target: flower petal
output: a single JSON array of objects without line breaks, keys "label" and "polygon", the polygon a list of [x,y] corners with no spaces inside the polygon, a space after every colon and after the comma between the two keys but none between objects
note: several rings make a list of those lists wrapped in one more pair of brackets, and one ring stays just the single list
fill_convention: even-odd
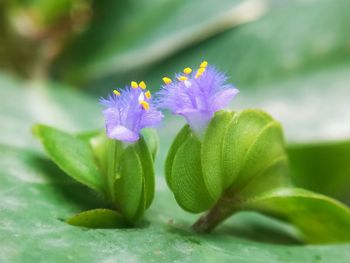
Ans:
[{"label": "flower petal", "polygon": [[181,115],[183,115],[186,119],[192,130],[200,137],[203,135],[210,121],[213,116],[213,112],[197,111],[191,110],[193,111],[182,112]]},{"label": "flower petal", "polygon": [[116,126],[108,127],[107,128],[107,134],[110,138],[126,142],[133,142],[139,139],[139,134],[134,132],[123,126],[119,125]]},{"label": "flower petal", "polygon": [[239,90],[235,88],[231,88],[229,89],[225,89],[220,91],[216,94],[215,94],[211,107],[214,112],[219,110],[227,106],[230,102],[239,92]]}]

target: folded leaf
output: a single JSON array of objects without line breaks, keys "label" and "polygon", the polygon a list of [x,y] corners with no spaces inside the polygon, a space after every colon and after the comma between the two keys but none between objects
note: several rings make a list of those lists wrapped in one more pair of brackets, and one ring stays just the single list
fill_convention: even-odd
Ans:
[{"label": "folded leaf", "polygon": [[179,148],[174,157],[171,174],[171,182],[172,190],[177,201],[181,207],[188,211],[196,213],[201,212],[209,208],[215,201],[210,195],[205,185],[203,177],[201,161],[201,142],[192,134]]},{"label": "folded leaf", "polygon": [[282,188],[275,189],[253,198],[237,206],[241,209],[246,209],[256,211],[288,221],[298,227],[304,235],[306,241],[310,243],[350,242],[350,209],[334,199],[302,189],[296,188]]},{"label": "folded leaf", "polygon": [[107,209],[94,209],[92,210],[84,211],[68,219],[67,222],[68,223],[75,226],[79,226],[91,228],[122,228],[127,226],[127,224],[121,215],[117,212],[113,210]]},{"label": "folded leaf", "polygon": [[45,125],[38,124],[33,127],[33,133],[39,138],[50,158],[68,175],[77,181],[101,193],[104,193],[103,186],[103,178],[97,165],[91,147],[82,139],[59,130]]}]

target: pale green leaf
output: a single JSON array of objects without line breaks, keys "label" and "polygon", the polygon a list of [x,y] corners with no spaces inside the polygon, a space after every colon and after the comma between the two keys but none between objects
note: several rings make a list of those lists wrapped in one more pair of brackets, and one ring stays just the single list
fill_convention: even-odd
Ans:
[{"label": "pale green leaf", "polygon": [[103,184],[103,178],[97,165],[92,150],[88,144],[79,138],[54,128],[47,126],[38,124],[33,127],[33,132],[41,142],[49,156],[65,173],[81,183],[101,193],[104,193]]}]

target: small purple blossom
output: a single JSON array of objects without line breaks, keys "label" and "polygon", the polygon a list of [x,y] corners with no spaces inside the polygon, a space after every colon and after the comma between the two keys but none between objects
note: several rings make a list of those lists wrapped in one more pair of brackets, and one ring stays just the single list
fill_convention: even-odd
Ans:
[{"label": "small purple blossom", "polygon": [[176,74],[176,80],[174,81],[166,77],[162,80],[166,83],[163,85],[162,90],[158,92],[158,102],[159,107],[170,110],[172,113],[184,116],[189,124],[192,130],[199,135],[203,134],[204,131],[215,112],[220,110],[226,107],[239,91],[232,85],[227,83],[227,78],[225,74],[219,71],[214,66],[207,66],[207,62],[205,61],[201,63],[199,70],[194,72],[189,68],[184,69],[184,74]]},{"label": "small purple blossom", "polygon": [[103,112],[105,119],[106,133],[109,138],[119,140],[125,142],[136,142],[139,138],[140,129],[147,127],[153,127],[159,123],[163,119],[163,114],[154,107],[151,102],[151,95],[149,91],[143,91],[146,87],[145,83],[141,82],[138,86],[137,82],[132,82],[132,87],[127,87],[120,92],[114,89],[114,94],[109,95],[107,99],[101,98],[100,101],[105,107]]}]

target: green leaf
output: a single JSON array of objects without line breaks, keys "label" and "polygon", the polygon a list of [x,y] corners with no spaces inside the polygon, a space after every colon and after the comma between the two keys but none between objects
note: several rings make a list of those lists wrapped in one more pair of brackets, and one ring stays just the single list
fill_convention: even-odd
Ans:
[{"label": "green leaf", "polygon": [[119,166],[115,175],[115,179],[114,183],[115,191],[114,196],[117,207],[120,211],[123,216],[131,223],[137,221],[143,213],[145,208],[144,191],[144,183],[142,164],[140,159],[133,146],[128,146],[121,155],[120,160]]},{"label": "green leaf", "polygon": [[295,185],[328,195],[349,203],[350,167],[350,141],[334,141],[332,142],[308,143],[302,143],[292,144],[288,146],[288,153],[291,171],[292,180]]},{"label": "green leaf", "polygon": [[222,150],[224,138],[224,136],[231,121],[234,115],[234,112],[219,111],[215,116],[210,122],[206,132],[205,137],[202,144],[201,163],[203,172],[203,179],[208,190],[211,196],[215,200],[217,200],[225,189],[225,179],[223,176],[222,162],[223,154]]},{"label": "green leaf", "polygon": [[[67,78],[75,80],[89,80],[98,78],[118,72],[124,72],[156,62],[192,44],[212,36],[227,29],[257,18],[266,10],[266,3],[255,1],[247,3],[241,0],[226,0],[215,3],[209,0],[181,1],[170,0],[164,1],[156,1],[132,1],[127,3],[121,2],[100,1],[95,3],[95,14],[93,18],[91,27],[80,38],[76,40],[68,51],[63,56],[59,64],[59,69]],[[197,10],[187,14],[186,10]]]},{"label": "green leaf", "polygon": [[[135,151],[136,151],[138,155],[142,165],[143,179],[143,191],[145,203],[145,209],[149,208],[154,198],[155,188],[155,176],[154,172],[153,159],[147,143],[145,139],[142,136],[137,143],[135,145]],[[154,131],[155,136],[157,136],[155,132]]]},{"label": "green leaf", "polygon": [[280,189],[275,189],[260,196],[255,197],[240,205],[244,209],[250,209],[270,215],[276,216],[295,224],[303,233],[307,242],[312,243],[350,242],[350,209],[339,202],[325,196],[301,189],[293,188],[282,188]]},{"label": "green leaf", "polygon": [[89,145],[82,140],[69,134],[48,126],[38,124],[33,127],[33,132],[40,140],[49,156],[65,173],[74,179],[83,184],[101,193],[104,193],[103,186],[103,178],[95,162],[94,156]]},{"label": "green leaf", "polygon": [[158,152],[159,146],[159,139],[158,134],[156,130],[151,128],[143,128],[141,132],[145,140],[149,150],[151,153],[153,161],[154,159],[155,161]]},{"label": "green leaf", "polygon": [[279,179],[285,177],[288,172],[288,167],[286,163],[286,154],[284,148],[283,132],[279,124],[275,121],[267,114],[258,110],[243,110],[235,115],[229,125],[223,139],[222,156],[222,168],[224,176],[224,186],[231,189],[229,191],[233,193],[241,192],[243,188],[251,187],[251,183],[257,180],[257,184],[261,184],[268,179],[267,171],[273,166],[281,160],[285,167],[279,175],[270,176],[271,181],[263,184],[269,188],[277,187],[280,181],[283,184],[287,180]]},{"label": "green leaf", "polygon": [[201,160],[201,143],[194,135],[190,135],[186,141],[179,147],[174,157],[171,174],[171,182],[172,190],[177,201],[182,208],[188,211],[195,213],[201,212],[207,210],[216,201],[212,199],[205,185],[203,178]]},{"label": "green leaf", "polygon": [[77,226],[92,228],[122,228],[126,226],[126,222],[125,221],[120,214],[113,210],[107,209],[94,209],[92,210],[84,211],[68,219],[67,223],[72,225]]},{"label": "green leaf", "polygon": [[[193,216],[186,213],[176,205],[170,192],[165,188],[159,187],[154,203],[147,215],[148,224],[134,229],[86,229],[69,225],[61,218],[67,218],[76,213],[89,209],[96,205],[83,187],[76,184],[62,173],[56,166],[44,159],[42,155],[34,151],[0,145],[0,190],[2,194],[0,227],[0,258],[2,262],[23,262],[23,256],[27,260],[43,262],[49,261],[54,262],[75,261],[78,252],[80,260],[98,262],[110,260],[118,261],[121,257],[126,260],[136,259],[148,263],[160,258],[168,262],[211,262],[215,261],[226,262],[254,262],[258,261],[271,263],[290,262],[346,263],[350,255],[350,244],[306,245],[298,244],[296,232],[289,226],[255,213],[239,213],[224,224],[212,235],[198,235],[189,230],[189,226],[193,220]],[[43,246],[46,251],[40,251]]]},{"label": "green leaf", "polygon": [[176,154],[178,150],[187,139],[190,135],[190,129],[188,125],[185,125],[179,132],[176,136],[171,145],[169,150],[168,151],[165,163],[165,175],[166,181],[170,189],[172,189],[172,172],[173,162]]}]

